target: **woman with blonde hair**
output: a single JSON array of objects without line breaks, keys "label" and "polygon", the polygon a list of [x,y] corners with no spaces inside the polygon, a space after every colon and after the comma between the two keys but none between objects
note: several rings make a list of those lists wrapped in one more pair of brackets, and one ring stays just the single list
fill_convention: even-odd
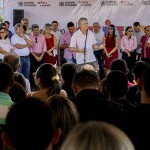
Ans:
[{"label": "woman with blonde hair", "polygon": [[116,127],[110,124],[101,122],[90,122],[82,124],[81,124],[71,132],[69,136],[68,136],[61,149],[62,150],[135,150],[133,145],[129,138],[119,129]]},{"label": "woman with blonde hair", "polygon": [[55,35],[51,34],[51,32],[52,28],[50,27],[52,27],[51,24],[47,24],[49,23],[45,24],[43,32],[43,34],[45,37],[46,41],[47,49],[46,53],[45,53],[43,58],[45,63],[50,63],[54,65],[55,63],[56,65],[56,57],[54,56],[54,52],[53,51],[56,47],[56,42],[57,44]]}]

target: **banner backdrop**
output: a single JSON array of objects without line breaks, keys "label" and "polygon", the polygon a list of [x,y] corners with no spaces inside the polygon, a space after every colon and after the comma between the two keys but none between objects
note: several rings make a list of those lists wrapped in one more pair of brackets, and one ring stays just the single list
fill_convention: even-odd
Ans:
[{"label": "banner backdrop", "polygon": [[122,36],[124,29],[125,26],[132,26],[133,22],[138,21],[143,25],[150,25],[150,18],[149,20],[150,12],[150,0],[41,0],[43,1],[37,0],[5,0],[4,3],[4,14],[5,20],[7,20],[11,22],[10,30],[14,31],[13,22],[13,9],[23,9],[24,11],[24,17],[28,18],[29,20],[29,26],[30,26],[35,23],[39,25],[42,29],[45,23],[50,23],[54,20],[57,20],[59,23],[59,28],[62,33],[64,33],[66,29],[66,24],[71,21],[74,22],[76,27],[78,27],[77,22],[80,17],[84,17],[88,18],[89,22],[89,26],[92,26],[92,23],[96,21],[99,22],[105,32],[107,32],[107,22],[108,24],[111,20],[111,23],[115,25],[118,30],[118,34]]}]

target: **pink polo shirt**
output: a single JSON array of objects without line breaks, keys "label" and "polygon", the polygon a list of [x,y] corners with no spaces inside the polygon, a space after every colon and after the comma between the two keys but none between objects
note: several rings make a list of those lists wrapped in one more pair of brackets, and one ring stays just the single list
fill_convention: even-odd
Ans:
[{"label": "pink polo shirt", "polygon": [[29,36],[33,43],[33,47],[30,47],[30,52],[38,53],[42,53],[43,51],[46,52],[47,48],[45,38],[46,37],[42,34],[38,34],[40,35],[37,37],[33,35],[33,33]]},{"label": "pink polo shirt", "polygon": [[120,47],[121,45],[121,49],[123,52],[126,48],[127,49],[130,51],[134,51],[137,47],[137,41],[135,36],[131,36],[130,40],[125,34],[121,39],[121,43]]}]

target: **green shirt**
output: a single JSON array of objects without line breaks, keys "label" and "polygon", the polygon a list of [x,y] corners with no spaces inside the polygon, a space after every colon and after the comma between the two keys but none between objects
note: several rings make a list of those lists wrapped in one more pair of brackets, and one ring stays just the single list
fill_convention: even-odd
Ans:
[{"label": "green shirt", "polygon": [[8,94],[1,92],[0,93],[0,124],[4,124],[3,125],[5,124],[5,120],[10,107],[13,103],[10,96]]}]

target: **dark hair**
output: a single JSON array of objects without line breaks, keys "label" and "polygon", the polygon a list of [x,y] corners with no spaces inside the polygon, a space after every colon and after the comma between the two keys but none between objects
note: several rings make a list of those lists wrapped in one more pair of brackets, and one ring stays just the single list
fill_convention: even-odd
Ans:
[{"label": "dark hair", "polygon": [[74,27],[74,23],[72,22],[68,22],[67,27],[67,28],[72,27]]},{"label": "dark hair", "polygon": [[106,88],[108,92],[112,99],[113,98],[119,98],[126,95],[127,94],[128,84],[127,76],[122,72],[120,71],[114,71],[110,72],[106,78]]},{"label": "dark hair", "polygon": [[4,21],[4,23],[10,25],[10,22],[8,21]]},{"label": "dark hair", "polygon": [[5,23],[0,23],[0,27],[5,27],[6,26]]},{"label": "dark hair", "polygon": [[144,72],[142,78],[143,87],[145,92],[149,97],[150,95],[150,67],[148,67]]},{"label": "dark hair", "polygon": [[18,68],[19,63],[20,65],[20,60],[19,56],[14,53],[11,52],[6,54],[5,55],[3,59],[3,62],[8,63],[12,68],[14,72],[16,72]]},{"label": "dark hair", "polygon": [[132,29],[131,25],[130,27],[129,25],[125,30],[125,35],[127,35],[127,33],[128,29]]},{"label": "dark hair", "polygon": [[6,132],[13,146],[16,150],[28,150],[26,149],[33,150],[42,150],[47,149],[54,135],[54,132],[55,128],[53,124],[54,120],[53,119],[52,111],[51,111],[46,103],[42,101],[37,98],[31,97],[27,97],[17,103],[13,104],[13,105],[9,111],[6,118]]},{"label": "dark hair", "polygon": [[12,101],[16,103],[20,101],[25,97],[27,96],[26,92],[23,86],[20,84],[16,82],[15,82],[11,88],[10,88],[9,92],[9,96],[10,96]]},{"label": "dark hair", "polygon": [[77,110],[74,104],[68,99],[58,95],[53,95],[55,96],[50,97],[47,101],[50,108],[53,112],[54,116],[56,122],[55,123],[56,128],[60,128],[61,130],[61,135],[59,141],[56,146],[58,150],[59,148],[60,150],[60,147],[63,142],[70,131],[78,124],[79,120],[79,115]]},{"label": "dark hair", "polygon": [[[6,33],[6,30],[4,27],[0,26],[0,30],[3,30],[1,29],[5,30]],[[7,39],[8,35],[6,34],[5,39]],[[1,37],[0,35],[0,39],[3,39]]]},{"label": "dark hair", "polygon": [[25,25],[23,25],[23,26],[24,31],[28,30],[27,29]]},{"label": "dark hair", "polygon": [[75,75],[75,76],[72,82],[73,87],[74,86],[78,85],[76,86],[82,87],[91,86],[96,87],[100,87],[99,83],[99,79],[98,75],[95,71],[91,70],[83,70],[79,72]]},{"label": "dark hair", "polygon": [[110,67],[110,71],[118,70],[123,72],[123,73],[127,74],[128,72],[127,64],[126,64],[125,60],[121,59],[115,59],[111,62]]},{"label": "dark hair", "polygon": [[57,23],[58,26],[58,22],[54,20],[53,22],[52,20],[52,24],[55,23]]},{"label": "dark hair", "polygon": [[64,81],[72,81],[74,77],[77,72],[77,65],[74,63],[66,63],[62,65],[61,72],[62,77]]},{"label": "dark hair", "polygon": [[14,73],[11,67],[11,66],[6,63],[2,62],[0,62],[0,91],[3,92],[9,85],[13,83],[14,79]]},{"label": "dark hair", "polygon": [[60,90],[61,90],[60,84],[58,80],[57,78],[56,80],[57,72],[55,68],[52,64],[46,63],[44,64],[42,64],[37,70],[36,74],[36,78],[40,78],[41,85],[43,88],[47,88],[49,89],[47,94],[50,96],[54,95],[55,94],[60,94]]},{"label": "dark hair", "polygon": [[14,74],[14,78],[15,82],[16,82],[22,85],[26,91],[26,84],[25,77],[23,76],[24,75],[18,72],[15,72]]},{"label": "dark hair", "polygon": [[132,70],[132,73],[134,73],[136,81],[138,79],[141,79],[144,71],[145,71],[148,66],[150,66],[149,64],[143,61],[140,61],[136,62],[137,63],[133,66]]},{"label": "dark hair", "polygon": [[[109,27],[111,27],[113,29],[113,33],[111,39],[113,40],[110,42],[115,43],[115,36],[116,38],[115,31],[115,26],[112,24],[110,24]],[[110,34],[108,31],[108,34],[107,39],[110,35]]]},{"label": "dark hair", "polygon": [[138,22],[134,22],[134,24],[133,24],[135,27],[140,26],[140,23]]},{"label": "dark hair", "polygon": [[32,29],[33,30],[34,28],[38,28],[40,27],[36,24],[32,24],[31,30]]}]

